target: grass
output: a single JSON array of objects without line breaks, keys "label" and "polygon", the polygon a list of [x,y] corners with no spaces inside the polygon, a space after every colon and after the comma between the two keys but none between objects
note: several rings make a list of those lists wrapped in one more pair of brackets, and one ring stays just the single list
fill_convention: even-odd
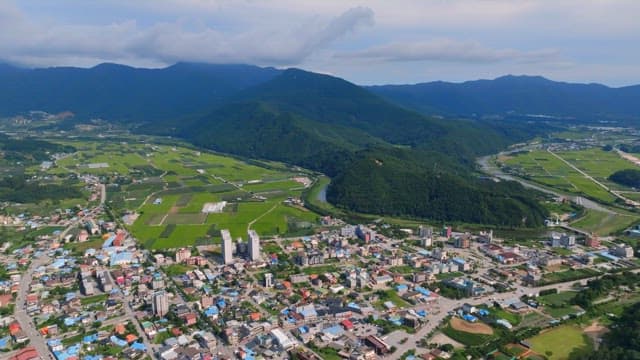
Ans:
[{"label": "grass", "polygon": [[97,237],[84,242],[76,242],[68,243],[64,244],[63,248],[71,251],[75,251],[83,253],[88,249],[92,248],[95,249],[99,249],[104,242],[101,237]]},{"label": "grass", "polygon": [[319,274],[330,273],[339,271],[339,269],[337,266],[330,264],[325,264],[327,265],[323,265],[306,267],[302,270],[305,274],[309,275],[314,274]]},{"label": "grass", "polygon": [[174,277],[172,276],[177,276],[185,274],[186,272],[194,269],[194,267],[192,266],[181,264],[172,264],[164,268],[165,273],[169,276]]},{"label": "grass", "polygon": [[375,292],[380,296],[379,300],[376,305],[382,308],[384,307],[383,303],[389,301],[399,308],[405,308],[411,306],[408,302],[403,299],[393,290],[386,290],[382,291]]},{"label": "grass", "polygon": [[542,277],[541,283],[546,285],[556,283],[578,280],[581,279],[599,275],[601,273],[593,269],[583,268],[585,269],[570,270],[559,272],[545,273]]},{"label": "grass", "polygon": [[[506,160],[505,164],[521,176],[528,178],[534,181],[562,191],[585,196],[603,203],[611,204],[616,200],[615,196],[562,161],[549,152],[540,150],[518,154]],[[608,186],[614,186],[606,178],[617,170],[634,167],[631,163],[621,159],[616,153],[593,149],[559,153],[558,155],[578,168]]]},{"label": "grass", "polygon": [[547,331],[527,340],[532,346],[533,350],[541,354],[546,354],[550,360],[560,360],[567,359],[572,351],[582,351],[586,352],[591,351],[593,347],[590,341],[579,326],[572,325],[563,325],[548,331]]},{"label": "grass", "polygon": [[440,273],[435,275],[438,280],[446,280],[455,278],[465,275],[461,272],[451,272],[447,273]]},{"label": "grass", "polygon": [[489,341],[493,336],[490,335],[476,334],[460,331],[455,329],[449,324],[441,330],[442,332],[449,337],[454,340],[461,343],[466,346],[474,346],[481,345]]},{"label": "grass", "polygon": [[561,292],[559,293],[546,295],[539,297],[538,301],[546,305],[555,306],[562,306],[567,304],[576,296],[577,292],[566,291],[568,292]]},{"label": "grass", "polygon": [[108,294],[100,294],[92,296],[91,296],[79,299],[82,305],[86,305],[96,303],[103,302],[107,300],[109,296]]},{"label": "grass", "polygon": [[639,221],[640,217],[633,215],[626,215],[610,214],[590,209],[587,209],[584,216],[571,224],[571,226],[590,232],[594,232],[601,236],[619,233]]},{"label": "grass", "polygon": [[582,310],[574,306],[562,306],[560,307],[546,307],[544,308],[544,312],[557,319],[564,317],[564,316],[574,314]]},{"label": "grass", "polygon": [[515,326],[516,325],[520,324],[521,320],[522,320],[520,315],[515,313],[503,310],[499,308],[493,308],[489,309],[490,314],[495,316],[498,319],[502,319],[506,320],[511,324]]},{"label": "grass", "polygon": [[412,267],[407,265],[403,265],[399,266],[395,266],[388,269],[390,270],[388,271],[402,274],[410,274],[414,272],[415,272],[415,268]]}]

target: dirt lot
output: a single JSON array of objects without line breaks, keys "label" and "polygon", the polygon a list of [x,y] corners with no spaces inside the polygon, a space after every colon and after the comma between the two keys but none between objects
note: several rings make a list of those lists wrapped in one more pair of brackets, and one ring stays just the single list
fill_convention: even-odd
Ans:
[{"label": "dirt lot", "polygon": [[472,323],[468,322],[456,317],[451,319],[451,326],[456,330],[471,333],[477,334],[492,335],[494,330],[489,326],[483,323],[478,322],[476,323]]},{"label": "dirt lot", "polygon": [[442,345],[443,344],[450,344],[455,348],[462,348],[465,346],[464,345],[452,339],[444,334],[440,332],[438,332],[431,338],[429,342]]},{"label": "dirt lot", "polygon": [[610,330],[606,327],[601,325],[596,321],[589,326],[584,329],[584,333],[592,340],[595,348],[597,349],[600,344],[601,338]]}]

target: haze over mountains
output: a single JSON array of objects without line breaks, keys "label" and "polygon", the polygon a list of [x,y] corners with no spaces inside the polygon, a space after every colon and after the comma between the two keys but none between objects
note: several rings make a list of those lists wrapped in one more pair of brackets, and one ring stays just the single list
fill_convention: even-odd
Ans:
[{"label": "haze over mountains", "polygon": [[599,84],[578,84],[552,81],[539,76],[513,76],[509,75],[492,80],[480,80],[461,83],[433,82],[410,85],[389,85],[368,87],[369,90],[389,100],[424,113],[460,116],[476,116],[514,113],[524,115],[548,115],[558,117],[571,118],[584,121],[597,120],[640,120],[640,85],[612,88]]},{"label": "haze over mountains", "polygon": [[[323,172],[333,178],[327,197],[337,206],[359,212],[509,226],[536,226],[542,224],[547,212],[535,200],[535,196],[515,183],[485,181],[475,170],[474,157],[495,152],[511,144],[545,131],[546,124],[534,127],[523,121],[493,121],[493,115],[542,114],[564,117],[595,119],[587,109],[599,109],[602,118],[628,121],[636,118],[640,87],[613,89],[598,85],[581,85],[558,83],[536,77],[505,77],[494,80],[458,84],[436,83],[400,86],[361,87],[339,78],[295,69],[282,70],[245,65],[212,65],[181,63],[164,69],[137,69],[121,65],[103,64],[90,69],[58,68],[28,70],[5,66],[0,66],[0,115],[9,116],[32,110],[54,112],[71,111],[76,114],[73,123],[97,118],[129,125],[136,132],[178,136],[201,146],[242,156],[283,161]],[[449,119],[431,114],[457,116]]]}]

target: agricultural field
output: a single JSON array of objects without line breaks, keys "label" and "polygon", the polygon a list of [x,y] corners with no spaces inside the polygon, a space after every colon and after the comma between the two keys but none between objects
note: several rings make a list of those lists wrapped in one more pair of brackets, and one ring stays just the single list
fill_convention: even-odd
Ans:
[{"label": "agricultural field", "polygon": [[471,346],[483,344],[489,341],[493,335],[493,329],[487,325],[482,323],[470,323],[458,318],[453,317],[448,324],[442,331],[443,333],[452,339],[467,346]]},{"label": "agricultural field", "polygon": [[[534,151],[519,153],[515,156],[505,159],[504,164],[517,174],[528,179],[559,190],[565,192],[585,196],[604,203],[613,203],[616,197],[547,151],[539,150]],[[585,158],[578,155],[582,151],[577,151],[572,154],[563,153],[562,156],[569,156],[565,160],[570,161],[569,158]],[[589,165],[589,167],[582,170],[591,175],[590,170],[597,163],[596,161],[582,163],[583,166]],[[607,176],[616,171],[625,167],[618,168],[615,166],[609,166],[607,171],[611,171]],[[627,164],[616,162],[619,167]],[[598,171],[598,174],[604,174],[606,171]],[[591,152],[596,150],[582,150]],[[605,151],[597,150],[603,153]],[[614,152],[612,155],[617,156]]]},{"label": "agricultural field", "polygon": [[557,152],[558,155],[578,168],[609,187],[613,189],[623,190],[628,189],[609,181],[608,177],[615,172],[624,169],[637,169],[638,167],[631,162],[622,158],[614,151],[605,151],[599,148],[584,149],[586,150],[563,152]]},{"label": "agricultural field", "polygon": [[[78,151],[57,161],[55,166],[48,170],[46,174],[69,175],[98,175],[107,186],[107,204],[117,217],[136,212],[139,217],[127,227],[141,243],[150,248],[172,248],[191,245],[218,243],[220,229],[229,229],[234,238],[245,237],[249,228],[255,229],[261,236],[310,233],[317,223],[318,215],[302,206],[287,200],[301,198],[306,188],[301,182],[294,181],[294,177],[306,177],[310,182],[315,178],[306,171],[275,162],[244,160],[191,148],[187,146],[162,144],[151,140],[143,140],[138,137],[124,137],[122,141],[99,139],[88,141],[69,139],[55,141],[62,144],[72,146]],[[204,207],[219,204],[221,212],[207,212]],[[27,172],[41,173],[39,166],[32,166]],[[71,205],[63,203],[56,206]]]},{"label": "agricultural field", "polygon": [[585,215],[572,223],[572,226],[586,231],[595,233],[603,236],[617,233],[622,231],[637,223],[640,219],[637,215],[617,214],[611,214],[589,209],[585,211]]},{"label": "agricultural field", "polygon": [[[619,201],[616,196],[601,186],[596,181],[632,200],[640,199],[640,194],[632,189],[625,188],[608,180],[609,176],[619,170],[634,168],[638,166],[620,157],[615,151],[605,151],[599,148],[591,148],[581,150],[556,152],[558,156],[592,177],[595,181],[588,178],[546,150],[538,150],[518,153],[500,158],[509,171],[522,177],[565,193],[583,196],[607,205],[612,205]],[[574,227],[603,236],[619,233],[639,221],[640,217],[620,209],[614,214],[588,209],[581,216],[572,223]],[[549,209],[553,212],[560,209]]]},{"label": "agricultural field", "polygon": [[527,340],[532,345],[532,349],[538,353],[546,356],[551,360],[561,360],[568,359],[569,355],[574,351],[584,353],[591,351],[593,349],[593,345],[588,337],[580,327],[575,325],[563,325],[543,332],[536,336]]}]

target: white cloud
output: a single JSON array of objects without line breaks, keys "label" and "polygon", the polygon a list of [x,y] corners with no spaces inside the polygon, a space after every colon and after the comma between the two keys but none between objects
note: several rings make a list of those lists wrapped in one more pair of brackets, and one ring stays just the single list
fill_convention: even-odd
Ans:
[{"label": "white cloud", "polygon": [[490,62],[509,61],[532,62],[544,62],[557,59],[560,53],[554,49],[542,49],[534,51],[523,51],[512,49],[495,49],[484,46],[477,42],[467,41],[460,41],[449,39],[436,39],[429,41],[405,43],[397,42],[357,51],[338,54],[337,57],[370,60],[393,61],[431,61],[454,62]]},{"label": "white cloud", "polygon": [[[89,25],[67,24],[46,27],[28,20],[13,7],[0,7],[0,19],[9,18],[20,20],[0,24],[0,45],[5,60],[40,65],[44,62],[61,63],[54,60],[81,59],[99,59],[106,61],[129,58],[141,63],[158,62],[168,64],[178,61],[198,61],[216,63],[239,62],[274,65],[293,65],[298,64],[314,53],[363,26],[371,26],[373,22],[373,10],[363,7],[354,7],[329,20],[315,18],[299,20],[279,27],[248,29],[241,32],[227,32],[203,25],[194,26],[192,19],[183,18],[173,22],[159,22],[143,28],[135,19],[103,25]],[[20,32],[11,32],[16,28],[21,28]]]}]

